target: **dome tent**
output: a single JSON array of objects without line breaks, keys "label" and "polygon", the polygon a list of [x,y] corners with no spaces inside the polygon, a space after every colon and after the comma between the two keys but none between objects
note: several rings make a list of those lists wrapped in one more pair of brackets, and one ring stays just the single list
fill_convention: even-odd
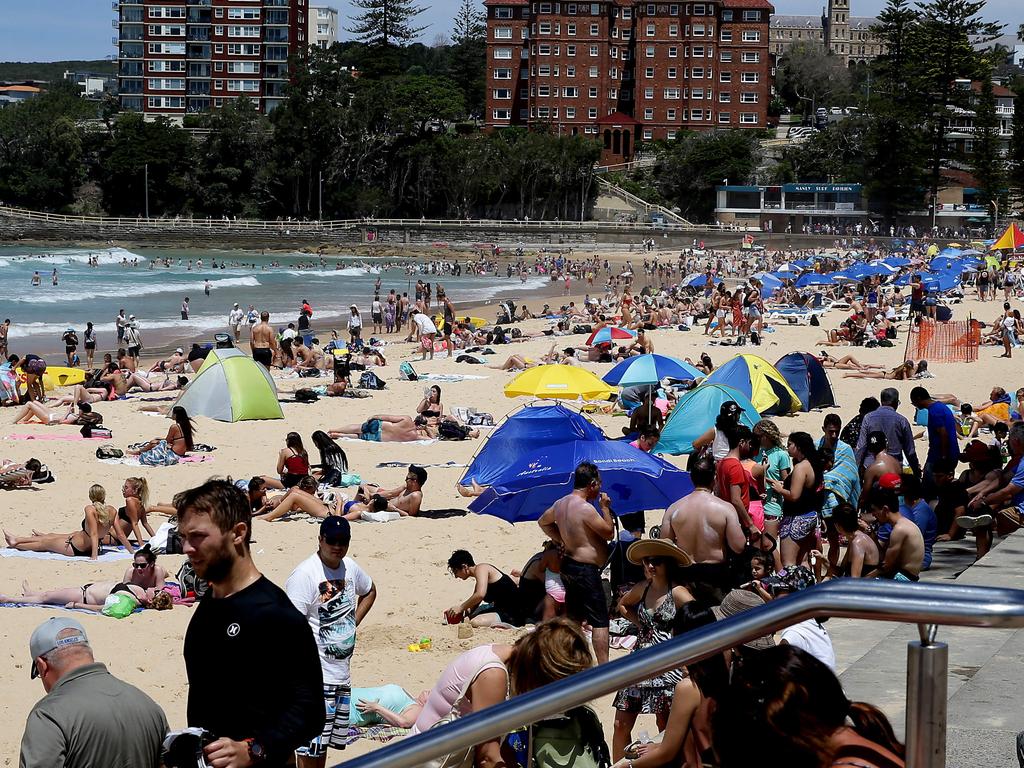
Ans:
[{"label": "dome tent", "polygon": [[602,430],[587,417],[562,403],[534,402],[513,411],[505,417],[484,441],[458,484],[467,485],[474,481],[481,485],[490,485],[497,479],[524,454],[549,446],[568,442],[573,440],[602,441],[607,439]]},{"label": "dome tent", "polygon": [[737,390],[721,384],[705,383],[692,390],[680,399],[662,430],[661,437],[652,452],[678,455],[691,453],[693,449],[693,442],[714,425],[723,403],[730,401],[736,402],[741,408],[740,423],[752,428],[760,419],[760,415],[747,397]]},{"label": "dome tent", "polygon": [[794,352],[781,357],[775,365],[776,368],[799,398],[803,412],[818,408],[837,407],[831,384],[826,371],[819,360],[809,353]]},{"label": "dome tent", "polygon": [[237,348],[211,350],[194,378],[186,387],[174,404],[184,407],[191,417],[198,415],[226,422],[267,419],[282,419],[283,415],[273,379],[265,368]]},{"label": "dome tent", "polygon": [[705,383],[714,383],[726,385],[742,392],[761,415],[783,415],[801,410],[800,399],[777,369],[761,357],[751,354],[739,354],[715,370],[706,378]]}]

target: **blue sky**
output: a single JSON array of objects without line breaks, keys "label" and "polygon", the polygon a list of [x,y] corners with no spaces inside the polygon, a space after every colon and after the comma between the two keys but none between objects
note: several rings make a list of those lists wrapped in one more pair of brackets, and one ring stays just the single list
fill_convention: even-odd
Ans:
[{"label": "blue sky", "polygon": [[[0,61],[44,61],[103,58],[116,53],[110,39],[117,31],[110,23],[114,17],[110,0],[35,0],[28,2],[17,0],[2,0],[3,12],[0,18]],[[459,0],[421,0],[427,9],[419,18],[428,26],[422,36],[423,41],[429,43],[438,35],[447,35]],[[1007,24],[1006,32],[1013,33],[1024,20],[1024,4],[1019,0],[989,0],[985,12],[986,18]],[[778,14],[817,14],[826,0],[773,0]],[[884,5],[884,0],[851,0],[853,15],[873,15]],[[324,3],[338,7],[343,17],[347,17],[353,7],[347,2],[328,1]]]}]

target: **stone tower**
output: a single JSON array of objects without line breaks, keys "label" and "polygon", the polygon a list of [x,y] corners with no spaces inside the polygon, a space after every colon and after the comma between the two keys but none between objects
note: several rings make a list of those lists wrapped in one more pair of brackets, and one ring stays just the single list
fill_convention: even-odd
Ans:
[{"label": "stone tower", "polygon": [[850,0],[828,0],[828,24],[825,36],[825,46],[832,54],[840,57],[845,63],[852,52],[850,34]]}]

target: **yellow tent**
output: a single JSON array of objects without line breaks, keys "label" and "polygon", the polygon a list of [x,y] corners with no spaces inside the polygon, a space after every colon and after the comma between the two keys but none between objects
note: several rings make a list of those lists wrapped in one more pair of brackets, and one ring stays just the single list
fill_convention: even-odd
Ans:
[{"label": "yellow tent", "polygon": [[1024,233],[1019,229],[1015,223],[1011,223],[1002,235],[990,248],[990,250],[1000,250],[1005,249],[1012,250],[1024,245]]}]

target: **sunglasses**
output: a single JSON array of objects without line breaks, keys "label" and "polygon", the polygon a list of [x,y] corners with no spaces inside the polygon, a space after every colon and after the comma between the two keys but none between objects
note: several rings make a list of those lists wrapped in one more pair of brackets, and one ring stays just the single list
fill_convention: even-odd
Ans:
[{"label": "sunglasses", "polygon": [[327,545],[336,547],[347,546],[349,543],[349,539],[338,536],[333,536],[329,537],[325,536],[324,541]]},{"label": "sunglasses", "polygon": [[139,570],[147,568],[151,565],[147,562],[148,563],[133,563],[132,565],[133,569]]},{"label": "sunglasses", "polygon": [[662,557],[648,557],[643,559],[643,563],[652,567],[655,567],[666,564],[668,562],[668,558]]}]

